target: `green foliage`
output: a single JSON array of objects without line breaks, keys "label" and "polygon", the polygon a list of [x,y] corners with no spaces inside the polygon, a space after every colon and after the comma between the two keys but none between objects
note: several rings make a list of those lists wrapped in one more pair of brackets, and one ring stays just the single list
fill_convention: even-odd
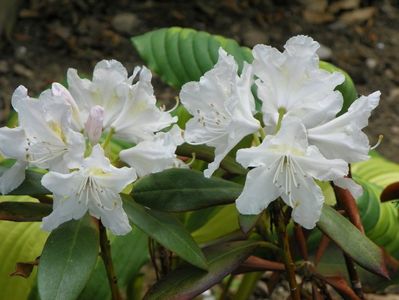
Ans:
[{"label": "green foliage", "polygon": [[[118,279],[118,286],[125,292],[128,286],[139,272],[140,268],[148,261],[148,250],[147,235],[136,227],[126,236],[111,236],[111,249],[112,259]],[[79,298],[80,300],[103,299],[111,299],[111,291],[110,291],[104,264],[101,258],[99,257],[92,274],[85,288]]]},{"label": "green foliage", "polygon": [[6,201],[4,202],[0,202],[0,220],[5,220],[19,222],[24,222],[41,221],[43,217],[47,216],[51,213],[52,209],[51,205],[42,203],[24,202]]},{"label": "green foliage", "polygon": [[320,229],[334,241],[343,251],[349,255],[361,266],[370,271],[388,278],[388,274],[386,269],[382,250],[364,235],[347,219],[340,214],[334,209],[324,204],[320,219],[316,226]]},{"label": "green foliage", "polygon": [[130,222],[134,224],[152,238],[181,257],[188,262],[200,268],[205,269],[208,267],[206,259],[204,255],[189,233],[184,227],[182,223],[173,215],[163,212],[148,209],[135,202],[132,198],[123,194],[124,208],[129,218]]},{"label": "green foliage", "polygon": [[173,271],[162,280],[156,283],[147,294],[145,298],[149,300],[154,299],[191,299],[205,291],[220,281],[238,267],[254,250],[259,244],[253,241],[240,241],[216,245],[205,249],[204,251],[209,263],[209,271],[207,272],[189,265],[184,267],[179,268]]},{"label": "green foliage", "polygon": [[195,210],[212,206],[232,203],[240,194],[242,190],[242,186],[238,184],[225,180],[217,178],[205,178],[202,172],[188,169],[171,169],[146,176],[136,182],[133,189],[132,194],[135,201],[147,207],[157,210],[173,212],[177,212]]},{"label": "green foliage", "polygon": [[61,225],[51,233],[44,247],[40,260],[38,275],[38,288],[41,300],[54,300],[58,299],[66,300],[70,299],[75,300],[83,290],[95,266],[99,250],[99,237],[98,226],[91,216],[87,215],[78,221],[73,220]]}]

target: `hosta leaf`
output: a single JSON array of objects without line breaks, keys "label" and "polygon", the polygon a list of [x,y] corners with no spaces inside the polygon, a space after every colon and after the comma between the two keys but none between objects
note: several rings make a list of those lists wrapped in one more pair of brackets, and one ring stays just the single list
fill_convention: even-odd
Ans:
[{"label": "hosta leaf", "polygon": [[388,276],[383,256],[382,250],[364,235],[348,220],[331,207],[324,205],[320,219],[317,224],[318,228],[331,238],[343,251],[353,258],[353,260],[366,269],[370,271],[385,277]]},{"label": "hosta leaf", "polygon": [[202,269],[207,269],[207,262],[204,255],[189,233],[178,219],[172,215],[162,212],[148,209],[137,203],[130,197],[123,194],[124,208],[129,218],[130,222],[134,224],[148,235],[168,249],[174,252],[188,262]]},{"label": "hosta leaf", "polygon": [[7,220],[11,221],[24,222],[41,221],[43,217],[44,217],[50,214],[52,210],[52,206],[47,204],[30,202],[15,202],[0,202],[0,220]]},{"label": "hosta leaf", "polygon": [[[111,236],[110,240],[111,246],[111,253],[119,288],[123,291],[125,291],[128,285],[133,278],[138,273],[140,269],[148,260],[148,236],[136,227],[126,236]],[[85,288],[79,298],[80,300],[103,299],[111,299],[111,293],[108,282],[106,273],[102,259],[99,257],[97,261],[96,266]]]},{"label": "hosta leaf", "polygon": [[218,50],[221,46],[229,53],[233,55],[241,69],[244,61],[251,61],[251,51],[247,48],[239,46],[236,41],[220,36],[211,35],[205,32],[186,28],[174,27],[155,30],[136,37],[132,37],[132,42],[135,47],[148,66],[154,71],[160,75],[163,80],[175,88],[179,88],[185,83],[189,81],[198,81],[200,77],[207,71],[211,69],[218,59]]},{"label": "hosta leaf", "polygon": [[0,299],[26,299],[29,294],[36,277],[36,268],[34,268],[32,273],[29,278],[24,278],[17,276],[9,276],[15,269],[16,262],[25,262],[34,261],[40,254],[47,236],[48,234],[40,229],[40,223],[17,223],[5,221],[0,221],[0,262],[1,260],[0,269]]},{"label": "hosta leaf", "polygon": [[218,178],[205,178],[201,172],[188,169],[169,169],[164,171],[146,176],[136,182],[132,191],[132,195],[136,202],[153,209],[164,211],[176,212],[194,210],[217,205],[232,203],[240,194],[242,190],[242,186],[232,182]]},{"label": "hosta leaf", "polygon": [[62,300],[75,300],[83,290],[95,266],[99,251],[98,227],[90,216],[87,215],[78,221],[73,220],[61,225],[51,233],[45,245],[41,256],[38,273],[38,288],[40,296],[42,300]]},{"label": "hosta leaf", "polygon": [[149,300],[154,299],[161,299],[165,300],[176,299],[182,300],[187,299],[191,299],[205,291],[222,280],[226,276],[235,270],[254,250],[259,244],[253,241],[240,241],[238,242],[232,242],[210,247],[204,250],[209,263],[209,271],[207,272],[192,266],[184,266],[173,271],[160,281],[153,286],[146,295],[145,299]]}]

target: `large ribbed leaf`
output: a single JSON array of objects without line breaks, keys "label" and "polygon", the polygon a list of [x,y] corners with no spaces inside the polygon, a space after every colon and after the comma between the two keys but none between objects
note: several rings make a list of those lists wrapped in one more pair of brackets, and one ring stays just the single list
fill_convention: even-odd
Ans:
[{"label": "large ribbed leaf", "polygon": [[[150,68],[152,70],[160,75],[163,81],[176,88],[180,88],[185,83],[191,81],[197,81],[206,71],[210,70],[217,61],[218,57],[218,49],[222,46],[229,54],[233,55],[241,70],[244,61],[248,62],[252,62],[252,54],[250,49],[246,47],[240,47],[235,40],[216,35],[210,35],[209,33],[188,28],[172,27],[155,30],[132,38],[132,42],[141,57]],[[346,111],[349,106],[357,97],[357,93],[353,82],[347,73],[329,63],[321,62],[320,67],[330,72],[337,71],[343,72],[345,76],[346,81],[337,88],[344,95],[344,104],[342,112]]]}]

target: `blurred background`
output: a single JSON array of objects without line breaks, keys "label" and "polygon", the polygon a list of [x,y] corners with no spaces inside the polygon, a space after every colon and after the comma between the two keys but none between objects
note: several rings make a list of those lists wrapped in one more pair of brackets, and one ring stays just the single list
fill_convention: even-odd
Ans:
[{"label": "blurred background", "polygon": [[[399,162],[399,86],[399,1],[387,0],[374,1],[356,0],[303,0],[291,1],[275,0],[165,1],[157,0],[139,1],[117,0],[109,1],[81,0],[0,0],[0,121],[3,125],[9,110],[12,92],[20,84],[25,85],[33,97],[45,89],[54,81],[64,82],[67,69],[71,67],[78,69],[80,73],[91,74],[94,65],[100,60],[113,58],[122,62],[131,72],[135,66],[142,64],[128,38],[158,28],[172,26],[189,27],[236,39],[242,45],[251,47],[259,43],[269,44],[281,49],[287,39],[294,35],[306,33],[322,44],[319,54],[322,59],[331,62],[347,71],[352,77],[360,94],[367,94],[379,89],[382,93],[381,104],[373,116],[368,131],[371,143],[375,143],[381,133],[386,137],[378,150],[389,158]],[[158,99],[167,101],[173,98],[178,92],[164,86],[155,75],[156,95]]]}]

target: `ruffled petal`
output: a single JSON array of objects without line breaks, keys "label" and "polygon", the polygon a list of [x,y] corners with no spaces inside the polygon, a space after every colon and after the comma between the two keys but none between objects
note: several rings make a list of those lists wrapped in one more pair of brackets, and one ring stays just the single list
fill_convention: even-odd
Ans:
[{"label": "ruffled petal", "polygon": [[20,186],[23,182],[25,179],[25,171],[27,167],[27,163],[22,161],[16,161],[13,166],[5,171],[1,174],[0,175],[0,193],[4,195],[8,194],[9,193]]},{"label": "ruffled petal", "polygon": [[345,189],[349,190],[349,191],[355,199],[360,197],[363,193],[363,189],[361,185],[357,184],[353,179],[345,177],[341,177],[343,178],[338,178],[333,181],[334,184],[339,187]]},{"label": "ruffled petal", "polygon": [[259,167],[254,169],[253,169],[248,172],[245,184],[243,191],[236,201],[237,210],[242,214],[247,215],[256,215],[260,213],[267,208],[270,203],[279,197],[281,193],[278,189],[273,183],[273,179],[276,169],[269,169],[265,167]]}]

